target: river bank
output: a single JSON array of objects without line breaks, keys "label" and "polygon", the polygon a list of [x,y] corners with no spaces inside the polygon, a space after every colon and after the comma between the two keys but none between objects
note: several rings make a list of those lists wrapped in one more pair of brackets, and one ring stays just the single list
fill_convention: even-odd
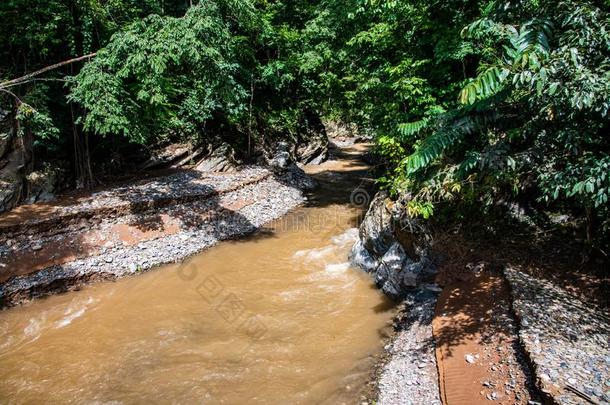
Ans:
[{"label": "river bank", "polygon": [[368,188],[368,166],[361,161],[359,146],[337,151],[338,156],[320,165],[304,168],[318,185],[303,204],[249,236],[221,243],[184,261],[113,282],[96,283],[66,294],[57,294],[0,312],[0,354],[4,362],[0,375],[0,398],[16,402],[59,402],[69,400],[85,402],[191,402],[195,400],[206,403],[358,403],[376,354],[382,350],[385,336],[395,312],[395,306],[377,290],[368,275],[350,267],[346,257],[358,234],[356,227],[362,218],[364,207],[353,202],[350,193],[357,187]]},{"label": "river bank", "polygon": [[[9,349],[14,342],[37,340],[40,328],[61,329],[100,305],[111,314],[117,307],[137,320],[153,301],[162,315],[171,306],[175,312],[187,310],[174,303],[186,285],[197,284],[189,309],[198,312],[205,283],[200,272],[213,262],[219,270],[209,270],[214,277],[228,276],[221,284],[234,289],[236,280],[245,276],[243,298],[262,299],[261,287],[282,283],[269,296],[269,307],[287,308],[285,324],[277,324],[266,316],[264,328],[272,327],[276,348],[260,348],[276,365],[277,350],[287,350],[285,333],[296,327],[291,315],[308,317],[310,299],[320,289],[326,291],[315,300],[327,300],[325,314],[338,328],[322,333],[317,343],[336,353],[337,338],[341,334],[341,351],[348,351],[353,339],[340,331],[370,329],[365,342],[359,342],[356,365],[342,357],[332,375],[312,376],[326,393],[307,392],[307,398],[323,398],[331,389],[333,398],[389,405],[410,403],[451,404],[535,404],[541,402],[571,404],[609,399],[603,387],[610,366],[608,354],[608,319],[561,280],[543,280],[545,273],[531,274],[533,268],[543,262],[552,267],[564,262],[566,275],[573,271],[564,257],[519,258],[516,252],[526,252],[521,246],[499,251],[494,242],[469,241],[458,232],[435,233],[433,241],[419,223],[408,221],[409,233],[383,231],[390,213],[402,211],[375,198],[368,211],[383,210],[381,217],[361,217],[370,195],[368,167],[360,161],[366,146],[346,143],[328,163],[278,171],[260,167],[245,167],[234,173],[208,173],[181,171],[46,205],[25,206],[1,218],[0,293],[4,306],[12,306],[41,296],[78,289],[93,281],[115,279],[179,261],[173,272],[161,271],[153,292],[144,284],[145,295],[120,285],[112,309],[104,285],[71,299],[70,293],[59,297],[51,309],[24,308],[32,319],[24,328],[22,316],[13,312],[17,333],[4,341]],[[352,245],[380,250],[373,278],[348,266],[347,253]],[[205,260],[184,260],[222,241],[259,232],[239,249],[223,243]],[[370,301],[377,294],[367,290],[373,279],[386,295],[400,295],[399,306],[382,301],[370,311]],[[358,311],[338,321],[335,310],[358,300]],[[589,280],[575,291],[592,290],[602,292],[600,281]],[[228,394],[219,385],[211,392],[202,393],[218,399]],[[291,211],[287,223],[274,221],[273,230],[265,230],[265,225]],[[335,294],[339,291],[351,291],[340,305]],[[14,352],[16,364],[6,377],[18,372],[20,354]],[[254,313],[265,313],[269,308],[251,303]],[[297,270],[308,274],[305,288]],[[401,274],[400,279],[390,276],[392,268]],[[138,330],[138,339],[153,339]],[[248,362],[257,362],[257,353],[249,355]],[[249,338],[239,335],[238,348]],[[205,345],[212,336],[207,336],[196,344]],[[288,240],[273,242],[279,233]],[[230,347],[227,355],[233,359],[235,347]],[[322,186],[309,193],[317,180]],[[261,273],[276,266],[276,273]],[[308,343],[306,351],[319,351]],[[309,244],[309,238],[326,245]],[[100,336],[89,337],[104,343]],[[167,287],[172,293],[159,293]],[[263,282],[258,288],[247,286]],[[83,347],[82,358],[89,356]]]},{"label": "river bank", "polygon": [[[558,234],[550,233],[534,240],[524,237],[523,228],[496,223],[498,236],[491,237],[472,224],[470,229],[453,228],[435,229],[403,216],[402,201],[391,201],[381,192],[374,199],[360,227],[360,236],[351,253],[353,263],[368,272],[380,290],[400,302],[398,314],[394,320],[394,332],[388,340],[369,384],[367,403],[394,405],[407,403],[480,404],[490,403],[534,405],[542,404],[606,403],[610,397],[603,387],[610,369],[609,324],[603,308],[607,303],[607,279],[602,269],[587,269],[577,262],[579,253]],[[564,249],[548,250],[549,243]]]},{"label": "river bank", "polygon": [[204,173],[192,170],[109,189],[75,199],[60,200],[53,204],[39,204],[21,207],[0,217],[0,306],[9,307],[40,296],[76,289],[92,281],[114,279],[148,270],[163,264],[180,261],[223,240],[240,237],[255,231],[268,222],[281,216],[306,201],[305,191],[314,187],[314,181],[294,165],[281,173],[260,167],[246,167],[234,173]]}]

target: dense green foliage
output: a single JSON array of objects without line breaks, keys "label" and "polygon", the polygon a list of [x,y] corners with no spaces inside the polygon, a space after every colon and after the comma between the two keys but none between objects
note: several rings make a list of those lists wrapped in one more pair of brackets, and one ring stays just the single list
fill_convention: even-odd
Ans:
[{"label": "dense green foliage", "polygon": [[129,143],[154,144],[168,139],[206,141],[222,138],[250,156],[255,149],[280,138],[299,139],[312,117],[322,116],[356,124],[362,132],[373,136],[384,161],[385,174],[378,181],[394,195],[410,196],[409,213],[429,217],[440,208],[478,207],[483,210],[513,201],[552,211],[573,213],[589,223],[589,240],[609,229],[610,153],[608,114],[610,95],[610,28],[607,2],[587,0],[456,0],[451,2],[414,0],[268,0],[142,1],[56,0],[34,5],[28,0],[9,0],[0,4],[0,13],[7,22],[0,29],[1,53],[0,77],[10,79],[54,62],[97,51],[90,63],[71,65],[29,82],[3,90],[7,106],[16,95],[22,102],[18,117],[33,130],[44,150],[71,150],[71,135],[81,131],[107,149],[117,138]]},{"label": "dense green foliage", "polygon": [[465,41],[471,41],[479,53],[477,75],[467,81],[459,95],[459,104],[430,118],[423,115],[422,120],[397,126],[398,137],[410,139],[412,152],[397,164],[393,184],[398,191],[410,190],[416,195],[413,204],[459,199],[489,205],[502,200],[519,199],[534,203],[554,204],[558,208],[570,208],[579,213],[585,213],[591,225],[601,219],[603,228],[608,228],[608,200],[610,196],[610,142],[608,138],[608,112],[610,96],[610,41],[608,13],[590,3],[579,1],[524,1],[499,5],[492,3],[483,12],[481,17],[464,28],[461,34]]}]

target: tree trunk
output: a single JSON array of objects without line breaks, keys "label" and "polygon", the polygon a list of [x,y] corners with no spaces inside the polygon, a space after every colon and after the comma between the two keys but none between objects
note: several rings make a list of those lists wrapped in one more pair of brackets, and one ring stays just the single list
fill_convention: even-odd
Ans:
[{"label": "tree trunk", "polygon": [[75,121],[74,105],[70,103],[70,109],[71,113],[73,134],[74,154],[74,168],[76,184],[76,188],[81,189],[89,189],[94,185],[94,181],[90,163],[89,144],[87,135],[80,131]]}]

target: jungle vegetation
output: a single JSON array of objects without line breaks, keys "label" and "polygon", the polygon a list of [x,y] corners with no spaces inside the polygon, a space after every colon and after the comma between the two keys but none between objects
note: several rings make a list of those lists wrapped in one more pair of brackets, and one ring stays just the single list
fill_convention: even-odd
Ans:
[{"label": "jungle vegetation", "polygon": [[[11,113],[34,158],[32,165],[60,157],[70,162],[75,185],[86,187],[96,183],[93,167],[113,161],[120,168],[125,149],[137,145],[149,146],[167,141],[224,139],[248,156],[273,139],[299,137],[308,118],[313,115],[353,124],[374,139],[385,169],[378,182],[396,198],[408,196],[410,214],[428,218],[442,212],[458,216],[472,208],[479,212],[499,204],[516,203],[549,212],[569,214],[585,222],[587,243],[605,252],[610,223],[610,145],[608,113],[610,105],[610,25],[608,0],[275,0],[47,0],[3,0],[0,5],[0,108]],[[57,63],[61,65],[32,77],[27,75]]]}]

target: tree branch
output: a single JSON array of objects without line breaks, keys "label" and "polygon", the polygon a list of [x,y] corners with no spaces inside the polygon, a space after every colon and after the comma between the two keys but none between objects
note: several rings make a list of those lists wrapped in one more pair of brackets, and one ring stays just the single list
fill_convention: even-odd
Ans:
[{"label": "tree branch", "polygon": [[94,57],[98,53],[96,52],[86,55],[82,56],[71,59],[48,66],[41,69],[18,78],[17,78],[0,83],[0,89],[3,88],[13,86],[29,80],[34,77],[63,66],[81,61],[87,59]]}]

